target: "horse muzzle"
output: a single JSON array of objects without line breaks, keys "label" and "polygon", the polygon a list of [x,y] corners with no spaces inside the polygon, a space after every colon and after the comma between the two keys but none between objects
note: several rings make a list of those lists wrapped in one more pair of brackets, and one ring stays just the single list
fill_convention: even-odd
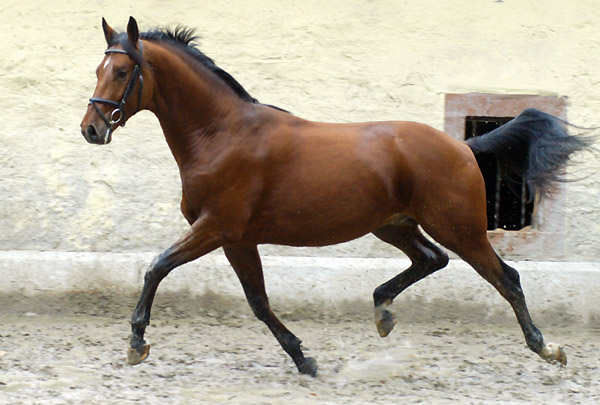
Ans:
[{"label": "horse muzzle", "polygon": [[90,124],[86,126],[82,126],[81,131],[83,135],[87,142],[93,144],[104,145],[110,143],[112,139],[112,126],[108,127],[106,125]]}]

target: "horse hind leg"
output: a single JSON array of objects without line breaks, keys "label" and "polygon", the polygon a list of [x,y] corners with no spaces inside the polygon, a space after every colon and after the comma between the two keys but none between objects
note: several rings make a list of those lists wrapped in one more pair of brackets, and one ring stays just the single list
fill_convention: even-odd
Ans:
[{"label": "horse hind leg", "polygon": [[[528,310],[524,294],[521,287],[519,273],[500,259],[488,241],[485,227],[474,225],[482,221],[477,221],[473,218],[465,218],[458,214],[453,216],[447,214],[446,218],[453,218],[443,223],[441,218],[432,222],[436,226],[429,226],[426,222],[423,229],[441,244],[456,253],[469,264],[505,298],[512,307],[524,335],[527,344],[530,349],[548,362],[566,365],[567,358],[562,346],[552,343],[546,343],[541,332],[534,324]],[[453,229],[462,229],[461,234],[458,238]],[[470,215],[468,210],[463,210],[463,216]]]},{"label": "horse hind leg", "polygon": [[510,304],[516,316],[525,338],[527,344],[530,349],[545,360],[552,363],[559,363],[563,365],[567,365],[567,357],[562,346],[550,342],[546,343],[541,332],[534,324],[528,310],[525,298],[520,282],[520,277],[518,272],[503,261],[494,253],[496,264],[483,266],[477,261],[471,264],[478,272],[483,277],[494,286],[497,290]]},{"label": "horse hind leg", "polygon": [[271,310],[265,288],[261,261],[256,245],[227,245],[223,247],[225,254],[236,273],[241,283],[249,305],[258,319],[264,322],[271,331],[282,347],[295,363],[300,373],[315,376],[317,371],[317,365],[315,359],[304,357],[301,347],[301,341],[283,325]]},{"label": "horse hind leg", "polygon": [[567,365],[567,357],[562,346],[556,344],[551,342],[545,343],[541,332],[537,329],[532,320],[528,311],[524,294],[521,287],[519,273],[514,269],[497,257],[503,270],[498,290],[511,305],[515,313],[524,334],[528,347],[545,360],[552,363],[559,363],[563,365]]},{"label": "horse hind leg", "polygon": [[386,337],[392,330],[396,323],[396,319],[394,315],[388,308],[400,293],[413,284],[447,265],[448,261],[448,255],[424,236],[420,231],[416,222],[410,218],[400,223],[394,223],[383,226],[375,230],[373,234],[382,240],[396,247],[404,252],[412,262],[410,267],[390,280],[376,288],[373,294],[375,310],[375,323],[381,337]]}]

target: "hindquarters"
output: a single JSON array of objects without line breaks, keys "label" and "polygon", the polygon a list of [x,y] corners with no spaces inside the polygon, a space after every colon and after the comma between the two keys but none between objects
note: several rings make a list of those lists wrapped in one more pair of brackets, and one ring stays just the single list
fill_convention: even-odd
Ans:
[{"label": "hindquarters", "polygon": [[[466,146],[430,129],[430,138],[439,142],[427,142],[428,150],[413,149],[418,159],[414,163],[414,191],[407,213],[419,223],[425,232],[442,245],[454,252],[469,264],[505,298],[512,307],[523,332],[529,348],[547,361],[566,364],[566,356],[561,346],[545,342],[541,333],[534,324],[529,314],[517,271],[502,261],[495,252],[487,237],[487,220],[484,182],[474,156]],[[432,252],[425,262],[417,256],[411,259],[414,265],[374,292],[376,321],[380,334],[385,337],[394,325],[393,315],[387,308],[394,296],[409,285],[443,266],[443,256],[428,246],[426,250],[421,247],[420,252]],[[405,243],[400,248],[418,246],[419,237],[413,228],[412,244]]]},{"label": "hindquarters", "polygon": [[415,219],[427,233],[443,245],[459,254],[456,240],[480,244],[486,241],[487,221],[484,180],[473,152],[464,143],[430,127],[415,124],[410,127],[410,133],[402,135],[404,153],[407,157],[411,168],[413,187],[410,203],[403,213]]},{"label": "hindquarters", "polygon": [[421,136],[405,135],[405,150],[410,150],[409,158],[411,163],[414,188],[408,207],[404,213],[414,219],[428,235],[441,245],[452,251],[475,268],[485,279],[490,280],[497,277],[486,273],[502,274],[502,266],[487,237],[487,222],[485,184],[473,152],[462,142],[458,141],[439,131],[423,126],[415,126],[414,131],[421,130]]}]

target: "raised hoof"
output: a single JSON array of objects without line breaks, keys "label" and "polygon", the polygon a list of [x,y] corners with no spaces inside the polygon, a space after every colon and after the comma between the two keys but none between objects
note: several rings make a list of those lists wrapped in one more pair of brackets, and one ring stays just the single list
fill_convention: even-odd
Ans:
[{"label": "raised hoof", "polygon": [[550,363],[555,364],[559,364],[563,366],[567,366],[567,357],[563,347],[557,344],[550,342],[544,346],[542,350],[539,354],[541,357]]},{"label": "raised hoof", "polygon": [[306,374],[315,377],[317,372],[318,367],[314,358],[308,357],[309,358],[305,358],[303,363],[302,364],[298,366],[298,369],[301,374]]},{"label": "raised hoof", "polygon": [[142,362],[148,357],[150,348],[150,344],[145,344],[135,348],[129,348],[127,354],[127,365],[136,365]]},{"label": "raised hoof", "polygon": [[376,323],[377,329],[381,337],[385,337],[391,332],[395,325],[397,321],[393,313],[387,310],[383,310],[380,315]]}]

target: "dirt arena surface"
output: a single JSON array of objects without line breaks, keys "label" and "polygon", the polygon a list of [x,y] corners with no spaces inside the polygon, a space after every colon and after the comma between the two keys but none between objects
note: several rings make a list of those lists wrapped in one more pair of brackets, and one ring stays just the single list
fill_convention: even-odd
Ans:
[{"label": "dirt arena surface", "polygon": [[547,338],[568,345],[569,365],[563,368],[543,362],[527,349],[516,321],[481,322],[462,315],[439,314],[439,320],[426,313],[421,322],[400,320],[392,334],[386,339],[379,338],[372,323],[370,309],[349,305],[347,312],[330,313],[304,308],[278,312],[285,324],[303,340],[306,354],[316,358],[320,368],[316,378],[300,375],[265,326],[254,318],[244,301],[238,298],[169,296],[158,294],[147,336],[153,345],[147,361],[135,367],[125,366],[125,352],[128,345],[129,328],[128,320],[137,298],[83,294],[47,295],[30,298],[14,295],[0,297],[0,351],[5,352],[0,359],[0,401],[4,404],[63,404],[67,403],[114,404],[142,403],[149,404],[178,403],[278,404],[451,403],[600,403],[598,329],[567,328],[563,325],[540,325]]}]

